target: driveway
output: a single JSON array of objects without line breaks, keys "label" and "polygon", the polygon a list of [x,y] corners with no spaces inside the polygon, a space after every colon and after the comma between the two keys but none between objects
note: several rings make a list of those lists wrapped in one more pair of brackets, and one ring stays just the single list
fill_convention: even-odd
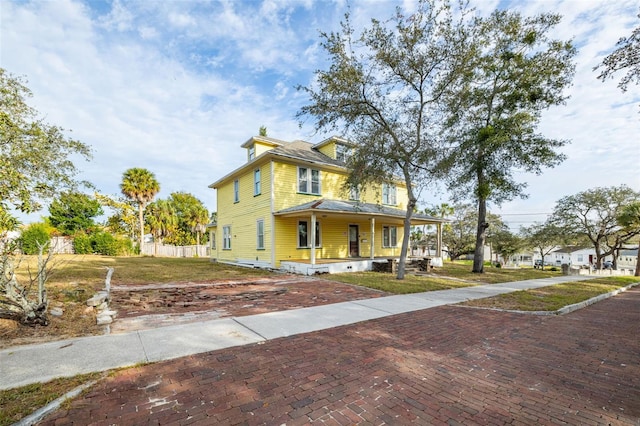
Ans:
[{"label": "driveway", "polygon": [[637,287],[612,298],[563,316],[538,316],[451,306],[443,306],[239,347],[235,347],[124,370],[109,377],[42,422],[47,425],[72,424],[185,424],[299,425],[304,424],[501,424],[640,425],[640,291]]}]

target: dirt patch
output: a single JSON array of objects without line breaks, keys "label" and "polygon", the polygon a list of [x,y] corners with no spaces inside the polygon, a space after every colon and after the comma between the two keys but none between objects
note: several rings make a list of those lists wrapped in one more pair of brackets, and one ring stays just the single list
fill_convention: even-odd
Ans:
[{"label": "dirt patch", "polygon": [[[144,284],[120,284],[112,286],[110,308],[118,312],[117,319],[106,329],[95,325],[95,316],[87,313],[85,305],[76,306],[59,318],[52,318],[51,326],[33,328],[0,323],[0,348],[84,335],[101,334],[106,331],[114,333],[235,316],[242,316],[308,307],[383,296],[387,293],[362,287],[312,277],[280,276],[244,279]],[[82,331],[72,325],[82,323]]]}]

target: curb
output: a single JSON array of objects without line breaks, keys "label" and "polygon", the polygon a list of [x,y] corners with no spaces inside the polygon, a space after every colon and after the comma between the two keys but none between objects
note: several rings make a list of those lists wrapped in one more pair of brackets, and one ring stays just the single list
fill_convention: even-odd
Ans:
[{"label": "curb", "polygon": [[544,316],[564,315],[586,307],[619,294],[632,288],[640,285],[640,281],[607,293],[605,293],[575,304],[565,306],[555,311],[528,311],[504,309],[472,306],[466,306],[459,304],[454,304],[453,306],[475,309],[481,309],[512,313],[531,315]]},{"label": "curb", "polygon": [[634,283],[627,286],[618,289],[611,292],[600,295],[592,298],[585,301],[563,307],[551,313],[557,315],[563,315],[583,308],[598,302],[614,296],[620,293],[628,290],[636,286],[640,285],[640,283]]},{"label": "curb", "polygon": [[79,386],[34,412],[15,423],[11,426],[30,426],[35,424],[51,413],[59,409],[59,408],[64,402],[77,396],[83,391],[97,383],[99,380],[94,380]]}]

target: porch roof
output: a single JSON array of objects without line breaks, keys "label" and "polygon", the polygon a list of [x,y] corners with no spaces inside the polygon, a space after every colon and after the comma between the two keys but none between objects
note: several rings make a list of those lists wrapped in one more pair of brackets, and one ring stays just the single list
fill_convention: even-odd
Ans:
[{"label": "porch roof", "polygon": [[[370,217],[383,217],[403,220],[406,215],[406,211],[376,204],[354,201],[336,200],[320,199],[284,209],[273,213],[277,216],[299,216],[304,213],[329,213],[347,215],[354,215]],[[434,217],[418,213],[413,213],[411,220],[411,224],[434,224],[448,222],[449,219]]]}]

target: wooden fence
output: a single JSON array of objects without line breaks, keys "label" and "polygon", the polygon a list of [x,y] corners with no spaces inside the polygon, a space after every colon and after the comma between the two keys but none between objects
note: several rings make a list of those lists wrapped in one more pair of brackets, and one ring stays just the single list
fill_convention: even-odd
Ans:
[{"label": "wooden fence", "polygon": [[157,246],[153,243],[144,243],[143,245],[141,254],[146,255],[162,257],[208,257],[210,249],[208,245],[201,245],[179,246],[158,244]]}]

